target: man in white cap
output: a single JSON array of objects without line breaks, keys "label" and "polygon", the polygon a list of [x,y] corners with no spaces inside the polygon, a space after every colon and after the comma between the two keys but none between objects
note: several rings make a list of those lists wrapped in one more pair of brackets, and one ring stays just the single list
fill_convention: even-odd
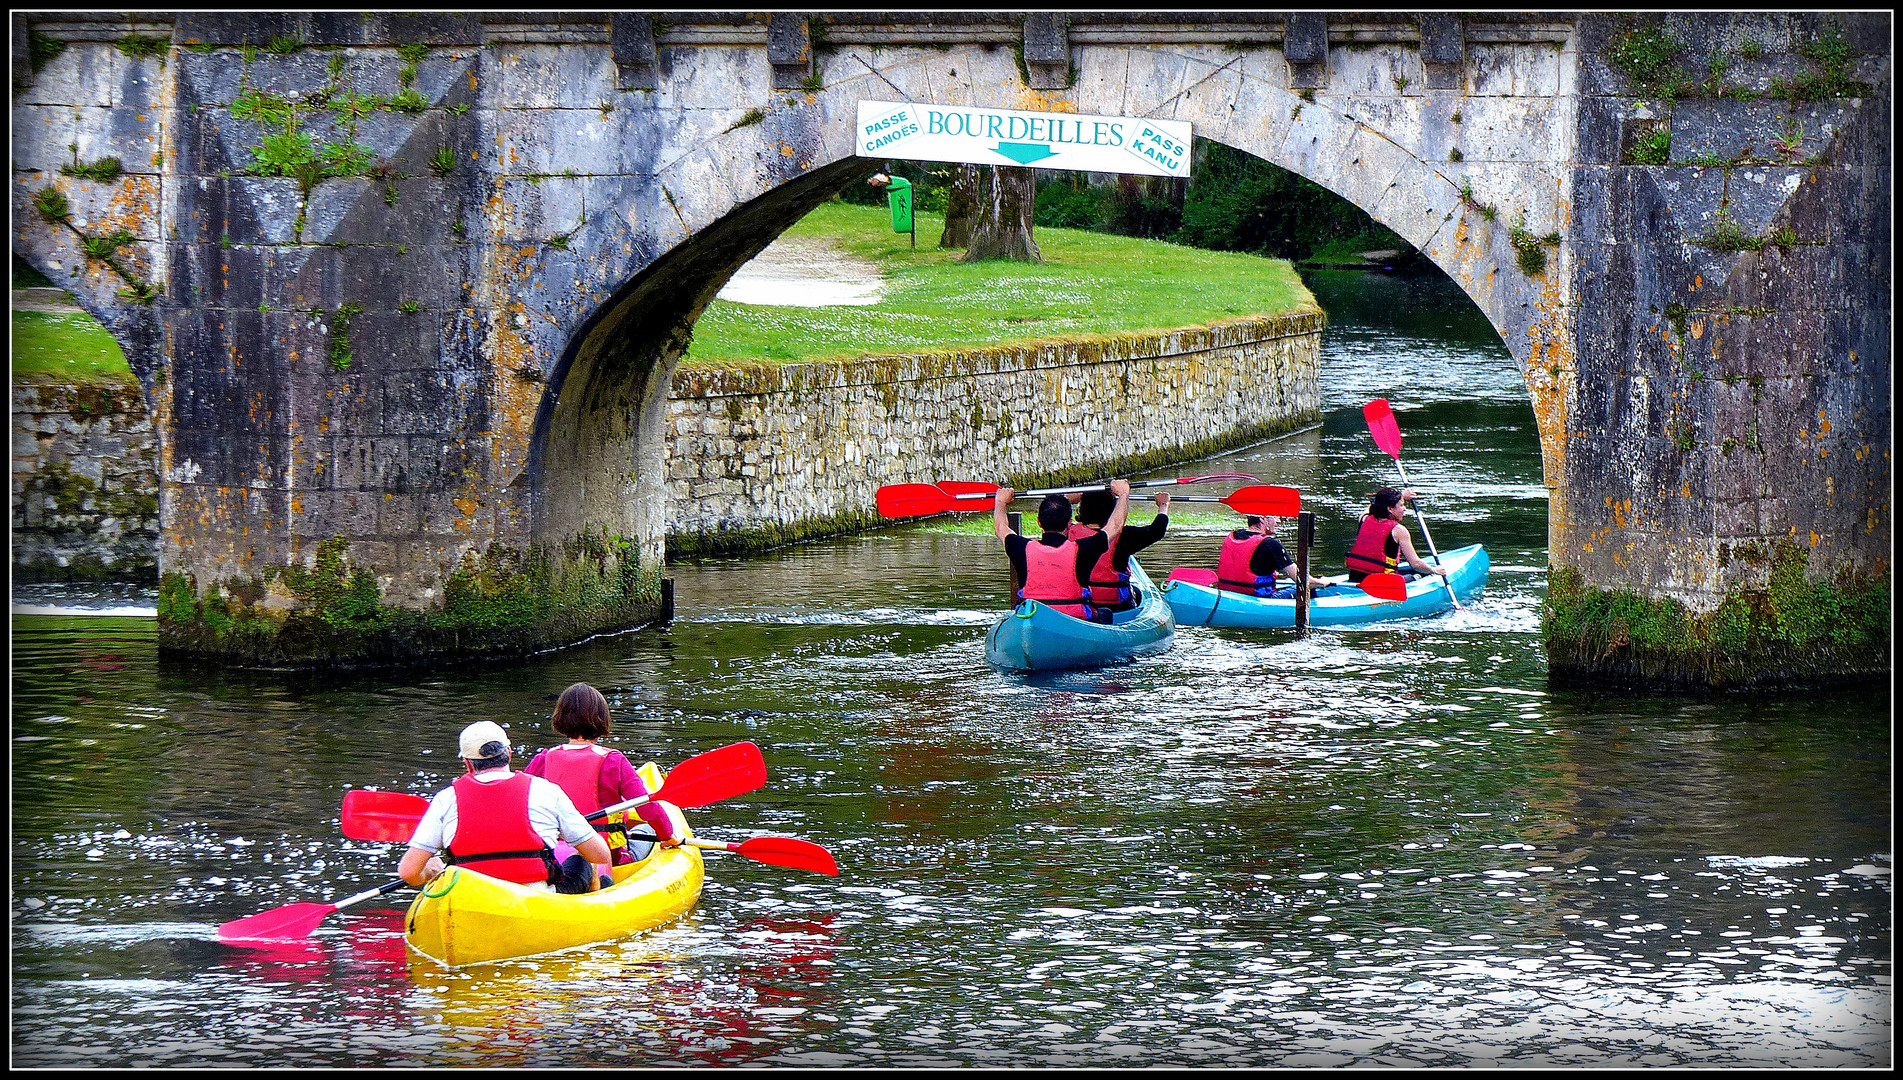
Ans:
[{"label": "man in white cap", "polygon": [[[494,722],[485,720],[471,724],[460,733],[459,756],[464,759],[466,774],[435,796],[416,828],[398,867],[399,877],[417,887],[441,874],[448,864],[464,865],[473,871],[522,884],[575,893],[592,891],[598,885],[589,863],[608,864],[612,857],[607,845],[558,785],[541,777],[510,771],[510,744],[506,732]],[[557,840],[567,841],[585,860],[575,881],[566,881],[551,851]]]}]

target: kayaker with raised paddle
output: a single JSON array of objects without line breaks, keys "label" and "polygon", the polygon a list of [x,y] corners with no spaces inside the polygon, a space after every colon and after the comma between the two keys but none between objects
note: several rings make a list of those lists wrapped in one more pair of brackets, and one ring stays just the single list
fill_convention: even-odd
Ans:
[{"label": "kayaker with raised paddle", "polygon": [[1117,502],[1103,530],[1078,540],[1069,535],[1072,516],[1071,502],[1063,495],[1046,495],[1038,510],[1038,522],[1043,534],[1034,541],[1012,531],[1005,509],[1015,497],[1014,489],[1000,485],[994,500],[994,532],[1002,540],[1016,579],[1025,583],[1016,592],[1017,599],[1034,599],[1055,611],[1092,621],[1109,622],[1112,613],[1094,609],[1086,592],[1092,568],[1113,548],[1128,515],[1129,482],[1121,479],[1110,482]]},{"label": "kayaker with raised paddle", "polygon": [[[567,743],[538,753],[522,772],[549,779],[561,788],[584,816],[604,807],[651,794],[630,761],[619,751],[597,745],[612,729],[608,705],[601,692],[587,683],[575,683],[559,696],[550,721],[555,732],[568,738]],[[668,802],[655,800],[636,809],[641,820],[653,828],[664,847],[677,844],[686,831],[678,809]],[[645,841],[639,854],[629,849],[625,811],[592,825],[610,847],[614,865],[630,864],[644,858],[651,848]],[[562,861],[565,876],[580,876],[578,852]],[[596,866],[597,875],[608,876],[607,866]]]},{"label": "kayaker with raised paddle", "polygon": [[[1357,584],[1371,574],[1398,573],[1402,576],[1433,575],[1446,576],[1446,568],[1429,564],[1418,556],[1403,521],[1406,511],[1406,502],[1416,497],[1414,491],[1382,487],[1372,494],[1369,512],[1362,518],[1356,539],[1344,559],[1350,584]],[[1401,566],[1403,556],[1407,565]]]},{"label": "kayaker with raised paddle", "polygon": [[[1112,551],[1099,558],[1092,568],[1089,580],[1089,598],[1093,609],[1115,613],[1135,609],[1140,601],[1137,591],[1130,585],[1129,562],[1132,556],[1154,544],[1164,536],[1168,526],[1167,507],[1171,496],[1160,490],[1154,496],[1157,513],[1149,524],[1142,526],[1125,525],[1118,535]],[[1080,539],[1104,531],[1116,506],[1116,498],[1109,489],[1077,493],[1076,521],[1068,528],[1070,537]]]},{"label": "kayaker with raised paddle", "polygon": [[[1287,599],[1295,597],[1297,567],[1274,532],[1279,519],[1273,516],[1246,516],[1245,527],[1233,531],[1225,537],[1218,557],[1217,586],[1222,590],[1257,597]],[[1307,580],[1312,595],[1331,595],[1331,584],[1311,575]],[[1277,589],[1276,574],[1288,579],[1289,584]]]},{"label": "kayaker with raised paddle", "polygon": [[[460,735],[458,752],[465,765],[465,775],[436,795],[418,823],[398,866],[398,876],[411,885],[422,886],[455,864],[500,879],[565,893],[593,892],[597,882],[587,863],[607,864],[612,857],[608,847],[559,786],[549,780],[509,770],[511,755],[507,733],[493,721],[483,720],[467,726]],[[557,841],[568,841],[584,859],[579,876],[565,878],[552,853]]]}]

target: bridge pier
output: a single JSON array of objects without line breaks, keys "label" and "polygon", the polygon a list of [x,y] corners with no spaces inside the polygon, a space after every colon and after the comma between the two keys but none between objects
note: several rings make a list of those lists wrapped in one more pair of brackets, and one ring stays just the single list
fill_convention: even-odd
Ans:
[{"label": "bridge pier", "polygon": [[1554,678],[1655,688],[1743,686],[1880,677],[1888,667],[1890,62],[1889,15],[1386,16],[1225,12],[1218,26],[1075,12],[1059,22],[980,13],[708,14],[668,27],[628,13],[15,15],[15,52],[30,61],[13,94],[13,248],[77,297],[122,343],[152,407],[162,454],[160,639],[165,650],[265,666],[383,663],[544,648],[654,617],[668,510],[659,431],[670,373],[699,313],[731,272],[813,205],[875,164],[854,156],[853,115],[859,99],[951,100],[973,105],[1171,118],[1328,186],[1407,238],[1466,288],[1520,364],[1538,420],[1551,506],[1552,590],[1544,629]]},{"label": "bridge pier", "polygon": [[[1543,399],[1550,485],[1558,462],[1567,495],[1553,498],[1545,634],[1553,678],[1583,685],[1698,690],[1888,679],[1891,517],[1889,161],[1887,19],[1739,15],[1635,21],[1596,16],[1579,21],[1580,117],[1568,245],[1575,298],[1573,354],[1528,357],[1529,385],[1549,369],[1573,368],[1565,394]],[[1680,71],[1729,71],[1732,96],[1661,100],[1659,75],[1635,78],[1621,55],[1660,55],[1677,46]],[[1865,84],[1863,95],[1795,102],[1768,97],[1793,55],[1825,77]],[[1842,61],[1815,62],[1836,41]]]}]

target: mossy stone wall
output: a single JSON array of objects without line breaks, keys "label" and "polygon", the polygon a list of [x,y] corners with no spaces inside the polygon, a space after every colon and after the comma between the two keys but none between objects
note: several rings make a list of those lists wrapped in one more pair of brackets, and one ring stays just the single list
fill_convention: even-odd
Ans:
[{"label": "mossy stone wall", "polygon": [[139,387],[128,384],[61,386],[28,383],[12,387],[11,541],[13,574],[17,580],[156,580],[159,522],[156,436]]},{"label": "mossy stone wall", "polygon": [[1318,421],[1317,361],[1324,315],[1309,311],[1289,315],[1245,317],[1205,327],[820,363],[677,369],[668,408],[669,556],[682,557],[745,551],[887,524],[876,512],[874,493],[880,485],[949,479],[993,480],[1018,485],[1079,482],[1187,460]]}]

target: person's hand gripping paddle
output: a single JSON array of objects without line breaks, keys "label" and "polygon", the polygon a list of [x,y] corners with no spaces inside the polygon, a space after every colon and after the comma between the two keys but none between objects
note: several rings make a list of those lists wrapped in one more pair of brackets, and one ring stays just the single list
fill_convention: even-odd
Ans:
[{"label": "person's hand gripping paddle", "polygon": [[[1393,458],[1400,473],[1403,491],[1410,486],[1403,467],[1400,462],[1401,434],[1389,403],[1384,399],[1374,399],[1364,406],[1363,412],[1371,435],[1379,448]],[[1423,513],[1416,507],[1414,512],[1421,526],[1423,536],[1435,564],[1439,566],[1440,560]],[[1456,610],[1462,608],[1449,577],[1442,575],[1442,581]]]}]

